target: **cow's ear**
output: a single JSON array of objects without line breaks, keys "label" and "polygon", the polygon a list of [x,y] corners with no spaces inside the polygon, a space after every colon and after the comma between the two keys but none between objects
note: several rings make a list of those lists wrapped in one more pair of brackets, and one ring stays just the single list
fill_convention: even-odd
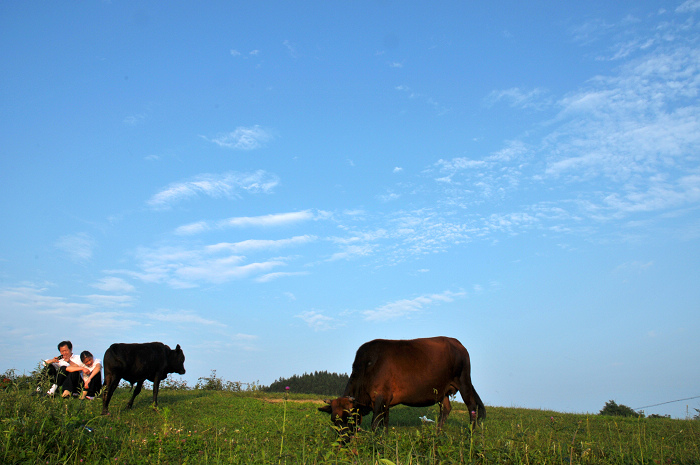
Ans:
[{"label": "cow's ear", "polygon": [[332,411],[331,405],[330,405],[329,401],[326,400],[327,403],[328,404],[318,408],[319,411],[324,412],[330,414]]},{"label": "cow's ear", "polygon": [[178,343],[175,350],[177,351],[181,351],[180,345]]}]

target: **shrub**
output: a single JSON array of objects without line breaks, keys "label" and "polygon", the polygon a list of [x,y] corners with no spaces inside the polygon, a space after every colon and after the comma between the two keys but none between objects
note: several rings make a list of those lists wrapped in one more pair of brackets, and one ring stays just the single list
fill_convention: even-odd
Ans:
[{"label": "shrub", "polygon": [[216,376],[216,370],[212,370],[209,377],[199,377],[195,389],[207,390],[222,391],[224,390],[224,380],[221,378]]},{"label": "shrub", "polygon": [[168,374],[167,378],[163,380],[160,384],[160,389],[182,390],[186,390],[190,389],[188,385],[186,380],[182,379],[176,379],[171,376],[171,374]]},{"label": "shrub", "polygon": [[606,403],[604,407],[599,413],[601,415],[615,416],[632,417],[644,417],[643,412],[636,412],[631,408],[627,406],[622,404],[618,405],[614,400],[611,400]]}]

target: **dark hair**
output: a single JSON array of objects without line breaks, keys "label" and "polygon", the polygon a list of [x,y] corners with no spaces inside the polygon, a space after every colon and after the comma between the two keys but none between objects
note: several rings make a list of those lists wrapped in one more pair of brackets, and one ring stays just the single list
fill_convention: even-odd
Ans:
[{"label": "dark hair", "polygon": [[80,356],[81,362],[83,362],[88,358],[92,358],[94,359],[93,355],[88,351],[87,350],[82,352],[81,352]]},{"label": "dark hair", "polygon": [[73,351],[72,350],[73,347],[71,342],[66,340],[67,341],[61,341],[58,345],[58,349],[60,352],[60,348],[64,346],[67,346],[69,350]]}]

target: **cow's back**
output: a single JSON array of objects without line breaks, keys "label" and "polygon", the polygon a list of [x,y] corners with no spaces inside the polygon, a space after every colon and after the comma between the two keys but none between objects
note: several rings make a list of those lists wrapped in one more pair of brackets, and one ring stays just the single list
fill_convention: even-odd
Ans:
[{"label": "cow's back", "polygon": [[393,398],[399,402],[422,403],[434,399],[432,394],[435,389],[442,390],[465,369],[469,369],[467,351],[456,339],[444,337],[436,337],[410,340],[393,340],[377,339],[363,344],[357,351],[350,379],[345,394],[356,398],[360,404],[370,405],[373,392],[390,391]]},{"label": "cow's back", "polygon": [[116,376],[124,379],[130,382],[147,379],[153,380],[154,375],[165,369],[167,362],[167,346],[159,342],[153,342],[149,343],[116,343],[111,345],[105,353],[103,360],[105,371],[105,378],[109,375]]}]

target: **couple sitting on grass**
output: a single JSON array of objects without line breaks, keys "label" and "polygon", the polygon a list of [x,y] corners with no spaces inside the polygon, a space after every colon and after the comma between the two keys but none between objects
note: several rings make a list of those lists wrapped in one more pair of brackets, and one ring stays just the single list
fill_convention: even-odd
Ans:
[{"label": "couple sitting on grass", "polygon": [[[66,398],[72,395],[91,400],[98,394],[102,386],[101,367],[101,360],[95,359],[89,351],[83,351],[80,356],[72,354],[72,343],[68,341],[63,341],[58,344],[59,355],[43,362],[45,367],[42,371],[42,380],[47,378],[53,383],[46,395],[53,396],[60,387],[61,397]],[[41,393],[41,387],[36,388]]]}]

